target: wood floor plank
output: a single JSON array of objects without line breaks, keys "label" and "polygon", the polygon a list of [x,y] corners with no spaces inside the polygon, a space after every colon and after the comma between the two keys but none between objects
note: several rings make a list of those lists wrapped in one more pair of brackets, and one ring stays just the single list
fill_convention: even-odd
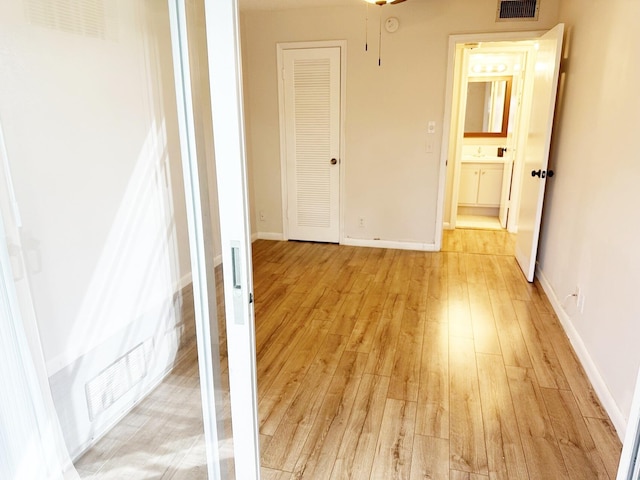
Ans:
[{"label": "wood floor plank", "polygon": [[364,304],[359,312],[348,341],[347,350],[369,353],[373,345],[377,328],[383,311],[384,303],[386,296],[386,290],[384,285],[373,281],[366,293],[366,297]]},{"label": "wood floor plank", "polygon": [[483,283],[474,284],[470,283],[468,286],[469,304],[471,315],[475,352],[500,355],[501,351],[500,342],[491,303],[486,285]]},{"label": "wood floor plank", "polygon": [[392,268],[396,260],[396,255],[401,251],[390,249],[384,249],[382,256],[378,258],[377,268],[375,269],[375,273],[374,282],[388,284],[392,281],[393,272]]},{"label": "wood floor plank", "polygon": [[448,297],[447,270],[445,266],[438,265],[430,268],[427,287],[426,320],[431,321],[448,322]]},{"label": "wood floor plank", "polygon": [[328,477],[336,460],[340,446],[357,393],[366,362],[367,354],[345,351],[326,394],[320,409],[295,466],[294,473],[295,477],[299,479]]},{"label": "wood floor plank", "polygon": [[449,333],[447,324],[438,322],[426,322],[423,341],[422,361],[420,371],[420,385],[418,397],[418,405],[415,430],[417,434],[448,439],[449,435]]},{"label": "wood floor plank", "polygon": [[261,469],[261,480],[292,480],[292,473],[279,470],[270,469],[263,467]]},{"label": "wood floor plank", "polygon": [[332,378],[340,362],[342,355],[345,350],[347,339],[342,336],[328,334],[306,375],[295,397],[283,418],[283,422],[292,423],[311,424],[314,420],[323,398],[328,389]]},{"label": "wood floor plank", "polygon": [[416,306],[405,308],[401,321],[399,338],[391,373],[391,381],[389,387],[388,397],[400,400],[417,401],[419,385],[423,336],[425,323]]},{"label": "wood floor plank", "polygon": [[467,279],[467,272],[466,255],[463,253],[456,253],[450,252],[445,254],[447,270],[447,277],[450,282],[453,279],[457,280],[459,284],[460,283],[466,283]]},{"label": "wood floor plank", "polygon": [[416,256],[416,252],[406,250],[402,250],[396,253],[396,258],[389,273],[389,283],[387,283],[388,289],[389,292],[401,295],[407,295],[410,283],[409,280],[411,271],[413,264],[413,260]]},{"label": "wood floor plank", "polygon": [[443,235],[443,241],[442,250],[446,252],[463,252],[462,233],[462,229],[455,229],[453,230],[444,230]]},{"label": "wood floor plank", "polygon": [[384,306],[369,356],[366,373],[390,376],[393,368],[393,363],[396,351],[398,339],[400,332],[401,321],[405,306],[406,298],[404,295],[392,294],[388,294]]},{"label": "wood floor plank", "polygon": [[332,322],[329,328],[330,333],[342,335],[349,337],[351,335],[357,320],[359,314],[363,306],[365,298],[365,293],[349,293],[351,292],[342,294],[343,298],[341,307]]},{"label": "wood floor plank", "polygon": [[415,259],[411,271],[411,276],[409,282],[409,287],[407,295],[407,303],[410,308],[417,311],[420,315],[424,317],[426,313],[429,300],[428,295],[428,284],[431,272],[431,267],[427,267],[426,265],[425,257],[421,255]]},{"label": "wood floor plank", "polygon": [[387,399],[384,411],[379,437],[377,442],[375,459],[372,469],[371,478],[378,479],[406,479],[410,477],[416,408],[416,403],[392,399]]},{"label": "wood floor plank", "polygon": [[486,255],[474,254],[469,254],[464,254],[465,262],[467,266],[466,271],[466,279],[469,284],[476,284],[485,285],[485,281],[482,258]]},{"label": "wood floor plank", "polygon": [[321,329],[321,325],[316,322],[308,322],[308,327],[300,338],[296,341],[295,350],[289,357],[277,375],[273,382],[261,397],[259,403],[259,424],[261,433],[267,435],[273,435],[286,411],[293,400],[322,343],[327,332]]},{"label": "wood floor plank", "polygon": [[262,465],[268,467],[292,472],[300,455],[314,424],[341,358],[347,341],[346,337],[329,334],[322,346],[289,407],[285,413],[269,444],[262,454]]},{"label": "wood floor plank", "polygon": [[581,412],[583,416],[588,417],[606,419],[607,415],[601,405],[596,394],[585,373],[565,333],[557,320],[551,316],[543,314],[539,314],[545,326],[546,336],[547,341],[551,343],[558,359],[567,381],[575,397]]},{"label": "wood floor plank", "polygon": [[595,442],[596,448],[607,472],[611,480],[615,480],[616,476],[622,447],[611,421],[609,419],[593,418],[585,418],[590,433]]},{"label": "wood floor plank", "polygon": [[532,301],[535,307],[539,313],[546,314],[554,314],[553,308],[544,291],[537,277],[534,281],[533,287],[530,291]]},{"label": "wood floor plank", "polygon": [[507,292],[507,286],[496,258],[494,255],[483,255],[480,260],[483,270],[486,285],[489,291],[502,290]]},{"label": "wood floor plank", "polygon": [[450,331],[450,335],[455,336],[473,339],[473,328],[469,300],[468,287],[467,283],[456,274],[452,276],[451,271],[448,271],[448,319]]},{"label": "wood floor plank", "polygon": [[470,253],[483,253],[481,245],[478,241],[477,230],[471,229],[462,229],[462,235],[463,251]]},{"label": "wood floor plank", "polygon": [[494,296],[491,297],[492,308],[500,342],[501,349],[505,365],[527,368],[531,368],[532,364],[513,305],[510,299],[496,301]]},{"label": "wood floor plank", "polygon": [[476,358],[472,339],[457,337],[450,337],[449,363],[450,367],[450,465],[452,469],[488,475],[487,457],[481,404],[478,381]]},{"label": "wood floor plank", "polygon": [[552,345],[544,341],[545,334],[544,329],[544,325],[540,319],[539,315],[532,302],[518,300],[514,300],[513,303],[516,314],[530,357],[539,385],[546,388],[554,388],[569,389],[569,385],[565,377]]},{"label": "wood floor plank", "polygon": [[551,425],[551,421],[548,414],[533,370],[529,369],[507,366],[507,374],[515,411],[528,469],[530,480],[545,480],[551,478],[560,480],[569,478],[566,467]]},{"label": "wood floor plank", "polygon": [[258,374],[261,381],[258,383],[259,395],[264,395],[280,373],[289,358],[296,349],[296,345],[305,336],[310,315],[308,309],[303,309],[293,313],[283,313],[281,321],[279,325],[279,330],[271,335],[267,341],[272,340],[268,344],[261,348],[257,345],[257,349],[264,361],[258,367]]},{"label": "wood floor plank", "polygon": [[506,284],[512,298],[518,300],[529,300],[531,299],[529,291],[532,288],[524,276],[514,257],[508,256],[497,256],[496,259],[500,268]]},{"label": "wood floor plank", "polygon": [[549,413],[555,435],[558,441],[561,452],[568,470],[569,477],[573,480],[608,480],[609,477],[584,420],[574,399],[572,391],[542,388],[542,394]]},{"label": "wood floor plank", "polygon": [[426,479],[433,480],[449,480],[449,468],[448,464],[449,454],[449,442],[445,439],[418,435],[414,435],[410,480],[422,480]]},{"label": "wood floor plank", "polygon": [[375,276],[371,274],[361,272],[356,274],[354,281],[349,292],[355,294],[365,294],[369,297],[369,286],[373,283]]},{"label": "wood floor plank", "polygon": [[491,480],[525,480],[529,479],[523,450],[505,368],[501,356],[484,354],[478,354],[477,357],[482,413],[484,421],[489,473]]},{"label": "wood floor plank", "polygon": [[389,383],[389,377],[365,374],[362,378],[352,411],[330,478],[336,480],[369,478],[375,455],[377,442],[381,426]]},{"label": "wood floor plank", "polygon": [[488,480],[490,477],[486,475],[475,474],[467,472],[460,471],[454,470],[450,470],[450,480]]}]

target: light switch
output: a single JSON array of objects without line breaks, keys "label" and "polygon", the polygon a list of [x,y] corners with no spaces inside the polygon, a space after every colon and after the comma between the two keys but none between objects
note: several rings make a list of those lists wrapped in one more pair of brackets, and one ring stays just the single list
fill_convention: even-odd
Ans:
[{"label": "light switch", "polygon": [[428,125],[427,133],[432,134],[434,134],[436,130],[436,122],[434,121],[430,121],[429,120]]}]

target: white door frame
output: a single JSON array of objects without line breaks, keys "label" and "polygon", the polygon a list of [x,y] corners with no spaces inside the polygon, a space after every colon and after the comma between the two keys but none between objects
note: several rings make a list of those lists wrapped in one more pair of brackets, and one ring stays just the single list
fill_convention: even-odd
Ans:
[{"label": "white door frame", "polygon": [[[236,478],[255,480],[260,478],[255,337],[251,253],[247,188],[240,45],[239,40],[239,16],[237,0],[221,1],[205,0],[205,18],[207,35],[209,78],[211,97],[222,247],[228,362],[235,469]],[[195,141],[195,124],[192,99],[185,0],[169,0],[178,114],[191,259],[199,367],[207,457],[208,477],[213,480],[225,478],[229,475],[221,466],[220,443],[227,440],[222,438],[217,415],[222,407],[218,373],[214,367],[216,360],[217,332],[209,310],[209,284],[213,273],[206,269],[207,250],[214,246],[204,238],[203,209]]]},{"label": "white door frame", "polygon": [[344,236],[344,215],[345,139],[346,95],[346,74],[347,44],[346,40],[332,40],[330,41],[291,42],[277,43],[278,96],[280,143],[281,189],[283,236],[284,241],[289,240],[288,217],[288,192],[287,169],[287,144],[285,118],[284,82],[283,73],[284,68],[283,55],[283,50],[340,47],[340,123],[339,190],[339,243],[343,244]]},{"label": "white door frame", "polygon": [[505,32],[451,35],[449,36],[448,61],[446,79],[445,102],[445,110],[443,121],[440,162],[440,167],[438,188],[436,222],[436,230],[435,247],[436,251],[441,250],[444,225],[444,213],[446,198],[446,186],[447,164],[448,160],[455,162],[456,158],[449,158],[451,127],[453,115],[453,100],[454,86],[456,79],[455,69],[456,63],[456,49],[458,44],[484,42],[502,42],[532,40],[542,35],[546,31],[527,31],[523,32]]}]

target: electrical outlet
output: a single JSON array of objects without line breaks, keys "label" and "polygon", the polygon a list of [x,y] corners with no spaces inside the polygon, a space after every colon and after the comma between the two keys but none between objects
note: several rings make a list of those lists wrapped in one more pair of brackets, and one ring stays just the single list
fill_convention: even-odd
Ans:
[{"label": "electrical outlet", "polygon": [[266,216],[264,212],[265,211],[261,211],[263,210],[259,211],[259,220],[263,222],[266,221]]},{"label": "electrical outlet", "polygon": [[364,228],[365,226],[365,218],[361,216],[358,220],[358,224],[360,228]]}]

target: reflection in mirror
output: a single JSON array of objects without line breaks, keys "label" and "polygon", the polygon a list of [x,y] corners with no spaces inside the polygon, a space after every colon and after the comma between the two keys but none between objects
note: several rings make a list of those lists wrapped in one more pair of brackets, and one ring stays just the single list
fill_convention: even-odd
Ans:
[{"label": "reflection in mirror", "polygon": [[465,137],[507,137],[507,132],[510,104],[512,77],[469,77],[467,85],[467,97],[464,134]]}]

